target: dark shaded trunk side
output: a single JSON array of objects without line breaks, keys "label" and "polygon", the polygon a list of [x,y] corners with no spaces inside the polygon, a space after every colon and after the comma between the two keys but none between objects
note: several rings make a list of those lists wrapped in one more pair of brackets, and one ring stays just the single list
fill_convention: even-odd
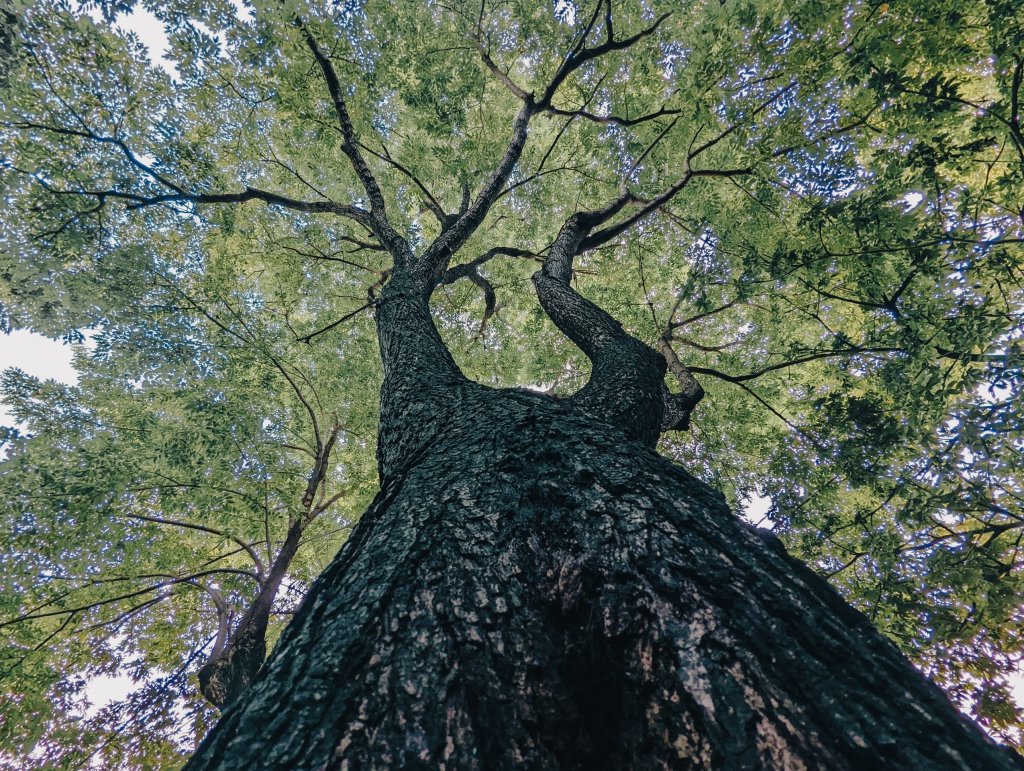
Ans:
[{"label": "dark shaded trunk side", "polygon": [[496,391],[464,382],[448,385],[445,409],[434,417],[434,431],[393,475],[310,595],[245,697],[231,706],[189,765],[189,769],[556,768],[1008,769],[1021,767],[1015,755],[994,746],[826,583],[787,555],[775,539],[753,531],[727,512],[720,496],[653,452],[570,403],[519,391]]}]

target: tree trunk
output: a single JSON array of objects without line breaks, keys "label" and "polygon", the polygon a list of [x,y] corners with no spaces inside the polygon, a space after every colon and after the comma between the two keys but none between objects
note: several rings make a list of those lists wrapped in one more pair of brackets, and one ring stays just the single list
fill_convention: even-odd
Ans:
[{"label": "tree trunk", "polygon": [[[384,475],[381,492],[325,574],[319,579],[253,685],[227,712],[187,767],[191,769],[535,768],[540,769],[1000,769],[1021,768],[1018,756],[993,745],[823,580],[786,555],[778,541],[742,523],[728,511],[721,497],[616,425],[596,417],[572,400],[558,400],[525,391],[496,391],[454,377],[418,404],[434,404],[429,434],[409,434],[402,446],[385,441]],[[382,430],[401,428],[402,409],[385,403]]]}]

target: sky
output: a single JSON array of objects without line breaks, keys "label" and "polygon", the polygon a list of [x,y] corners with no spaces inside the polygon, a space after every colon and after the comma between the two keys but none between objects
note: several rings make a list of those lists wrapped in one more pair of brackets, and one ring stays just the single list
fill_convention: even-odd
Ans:
[{"label": "sky", "polygon": [[[78,377],[71,363],[73,347],[25,330],[17,330],[9,334],[0,335],[0,372],[10,368],[18,368],[33,376],[43,379],[53,379],[69,385],[77,382]],[[13,426],[14,420],[6,406],[0,400],[0,425]]]},{"label": "sky", "polygon": [[[28,374],[43,379],[53,379],[66,384],[77,384],[78,375],[72,365],[74,346],[25,330],[16,330],[8,334],[0,334],[0,372],[13,367],[23,370]],[[118,24],[122,29],[136,32],[145,45],[154,64],[163,68],[173,77],[177,74],[172,65],[162,57],[168,45],[161,24],[148,10],[136,9],[133,13],[120,19]],[[86,696],[91,704],[89,712],[93,713],[113,700],[122,698],[138,686],[129,677],[104,675],[92,678],[86,688]],[[16,422],[7,407],[0,400],[0,426],[13,426]]]}]

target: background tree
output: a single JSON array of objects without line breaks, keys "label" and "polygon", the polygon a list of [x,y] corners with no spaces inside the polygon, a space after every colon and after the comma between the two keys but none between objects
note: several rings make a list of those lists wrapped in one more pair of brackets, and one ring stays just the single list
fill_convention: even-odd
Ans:
[{"label": "background tree", "polygon": [[[397,238],[435,267],[432,313],[463,374],[479,382],[573,392],[586,381],[590,364],[548,320],[528,280],[545,257],[552,276],[604,308],[667,361],[682,426],[700,384],[704,392],[688,434],[667,434],[661,449],[740,503],[759,491],[771,497],[775,530],[994,730],[1013,741],[1021,719],[1006,686],[1020,654],[1020,341],[1022,181],[1020,10],[993,2],[964,15],[955,4],[722,4],[718,7],[412,4],[403,10],[367,1],[324,9],[259,8],[250,19],[228,4],[161,4],[176,78],[150,67],[138,43],[65,6],[41,4],[23,19],[4,96],[4,307],[7,324],[64,336],[96,328],[97,348],[81,352],[79,388],[63,389],[8,372],[4,391],[22,422],[3,466],[14,552],[3,586],[9,643],[3,663],[10,705],[3,728],[8,757],[74,763],[81,744],[141,764],[174,763],[183,741],[172,701],[190,696],[200,734],[208,718],[188,677],[241,650],[247,610],[289,612],[369,499],[376,481],[372,461],[379,370],[367,311],[392,276]],[[130,668],[164,673],[134,702],[86,725],[71,719],[84,676]],[[555,239],[570,214],[587,211],[567,274]],[[220,688],[203,687],[217,703],[249,675]],[[288,578],[270,579],[281,557]],[[130,6],[105,6],[109,19]]]}]

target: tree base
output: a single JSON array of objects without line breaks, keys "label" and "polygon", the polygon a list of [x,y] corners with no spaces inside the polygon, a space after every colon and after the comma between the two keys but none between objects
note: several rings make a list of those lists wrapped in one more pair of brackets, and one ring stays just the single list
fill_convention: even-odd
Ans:
[{"label": "tree base", "polygon": [[233,705],[187,767],[194,769],[536,768],[541,769],[1006,769],[1022,767],[1017,756],[992,744],[825,582],[787,555],[777,540],[736,520],[716,493],[659,455],[561,401],[522,391],[495,391],[468,383],[454,390],[441,429],[389,480],[283,636],[255,684]]}]

